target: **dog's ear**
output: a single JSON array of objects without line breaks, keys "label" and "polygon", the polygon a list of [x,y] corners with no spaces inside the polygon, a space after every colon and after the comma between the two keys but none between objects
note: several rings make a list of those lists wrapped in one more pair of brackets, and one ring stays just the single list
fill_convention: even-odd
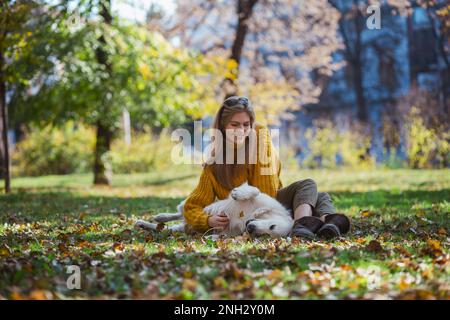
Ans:
[{"label": "dog's ear", "polygon": [[261,207],[263,208],[259,208],[254,211],[252,215],[255,217],[253,218],[258,218],[263,215],[269,212],[270,211],[272,211],[268,208]]}]

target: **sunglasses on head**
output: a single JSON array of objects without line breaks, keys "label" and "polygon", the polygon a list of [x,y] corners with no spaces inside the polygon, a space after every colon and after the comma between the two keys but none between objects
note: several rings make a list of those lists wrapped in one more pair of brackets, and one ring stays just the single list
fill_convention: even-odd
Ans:
[{"label": "sunglasses on head", "polygon": [[229,107],[231,107],[240,104],[247,108],[249,107],[250,103],[247,97],[230,97],[224,101],[224,104]]}]

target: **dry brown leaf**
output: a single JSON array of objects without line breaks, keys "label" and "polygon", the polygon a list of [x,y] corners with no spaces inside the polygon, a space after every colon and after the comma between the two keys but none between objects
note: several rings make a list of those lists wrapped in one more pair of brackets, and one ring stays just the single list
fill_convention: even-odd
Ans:
[{"label": "dry brown leaf", "polygon": [[275,280],[280,278],[282,274],[282,271],[278,269],[273,270],[268,276],[268,279],[271,280]]},{"label": "dry brown leaf", "polygon": [[29,299],[34,300],[47,300],[52,299],[52,295],[51,292],[43,290],[33,290],[29,295]]},{"label": "dry brown leaf", "polygon": [[366,251],[377,253],[385,251],[384,250],[381,244],[376,240],[371,240],[367,246],[365,247]]},{"label": "dry brown leaf", "polygon": [[15,291],[11,293],[10,298],[12,300],[26,300],[27,298],[25,297],[20,293],[16,291]]},{"label": "dry brown leaf", "polygon": [[113,245],[113,249],[116,251],[123,251],[124,249],[124,244],[119,242],[115,242]]},{"label": "dry brown leaf", "polygon": [[122,237],[129,237],[131,235],[131,231],[130,229],[126,229],[122,231],[121,234]]},{"label": "dry brown leaf", "polygon": [[407,257],[411,257],[411,253],[403,247],[399,246],[398,246],[394,248],[396,249],[395,250],[399,253]]},{"label": "dry brown leaf", "polygon": [[192,291],[196,289],[198,282],[196,280],[187,278],[189,279],[184,279],[183,282],[182,286],[183,288],[184,289]]}]

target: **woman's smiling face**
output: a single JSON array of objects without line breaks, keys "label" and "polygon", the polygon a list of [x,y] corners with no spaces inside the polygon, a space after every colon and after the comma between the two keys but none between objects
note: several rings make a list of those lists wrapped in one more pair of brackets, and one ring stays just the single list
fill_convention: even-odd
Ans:
[{"label": "woman's smiling face", "polygon": [[226,139],[238,145],[243,143],[248,135],[250,131],[251,127],[251,121],[250,117],[247,112],[238,112],[232,116],[230,120],[225,127]]}]

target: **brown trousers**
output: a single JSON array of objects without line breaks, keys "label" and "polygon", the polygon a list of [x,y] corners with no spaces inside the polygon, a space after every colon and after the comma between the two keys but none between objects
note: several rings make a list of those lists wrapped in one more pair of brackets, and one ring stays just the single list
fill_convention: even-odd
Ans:
[{"label": "brown trousers", "polygon": [[337,213],[336,212],[329,194],[324,192],[318,192],[316,183],[311,179],[306,179],[297,181],[285,187],[278,190],[276,197],[276,199],[288,209],[292,210],[292,214],[299,205],[304,204],[310,204],[313,210],[313,216],[321,217],[327,214]]}]

